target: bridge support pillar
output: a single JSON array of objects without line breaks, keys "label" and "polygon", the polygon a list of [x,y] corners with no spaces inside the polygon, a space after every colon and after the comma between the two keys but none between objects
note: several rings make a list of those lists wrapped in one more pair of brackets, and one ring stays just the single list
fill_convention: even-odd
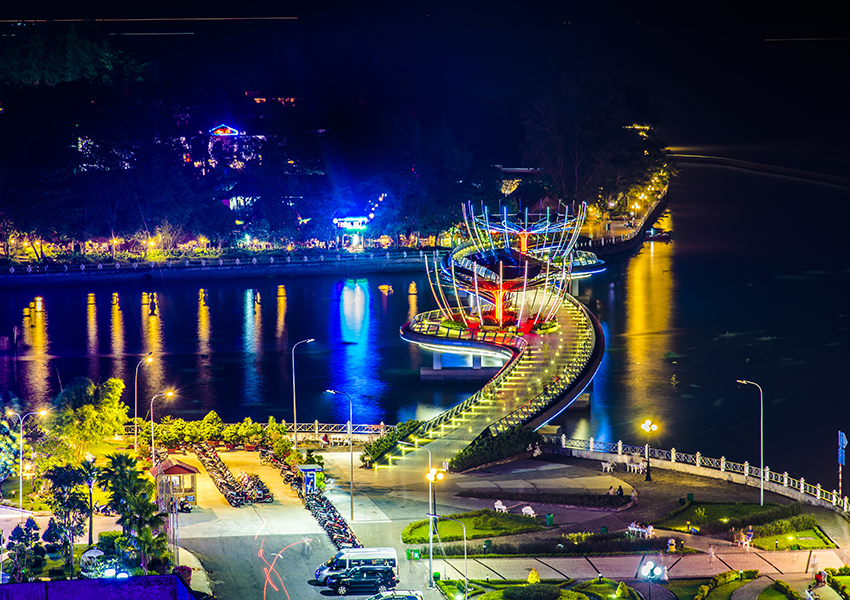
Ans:
[{"label": "bridge support pillar", "polygon": [[481,368],[482,363],[482,359],[481,355],[472,355],[472,368],[475,369],[480,370]]},{"label": "bridge support pillar", "polygon": [[576,298],[579,294],[579,284],[577,279],[572,279],[570,285],[570,294]]},{"label": "bridge support pillar", "polygon": [[442,352],[433,352],[432,361],[432,368],[435,370],[442,370]]}]

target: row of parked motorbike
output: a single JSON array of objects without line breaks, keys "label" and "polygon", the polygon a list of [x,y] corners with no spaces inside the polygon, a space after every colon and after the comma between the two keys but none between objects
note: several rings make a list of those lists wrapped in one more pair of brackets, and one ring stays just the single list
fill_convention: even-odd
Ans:
[{"label": "row of parked motorbike", "polygon": [[204,466],[213,482],[231,506],[238,507],[246,504],[261,503],[269,503],[274,500],[273,495],[258,476],[241,473],[239,478],[235,477],[227,466],[218,455],[214,448],[203,444],[194,444],[192,448],[199,460]]}]

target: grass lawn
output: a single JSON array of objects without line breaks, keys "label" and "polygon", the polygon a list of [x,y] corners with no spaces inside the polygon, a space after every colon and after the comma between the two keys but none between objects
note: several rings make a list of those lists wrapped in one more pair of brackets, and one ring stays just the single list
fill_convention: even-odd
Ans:
[{"label": "grass lawn", "polygon": [[[786,550],[794,548],[805,550],[835,548],[836,546],[825,539],[819,531],[811,530],[797,531],[779,535],[754,539],[752,543],[757,548],[764,550]],[[778,548],[776,543],[778,540]]]},{"label": "grass lawn", "polygon": [[705,600],[729,600],[733,592],[744,585],[754,580],[748,579],[746,580],[741,580],[732,582],[718,587],[711,591]]},{"label": "grass lawn", "polygon": [[696,594],[700,586],[709,584],[710,579],[674,579],[664,583],[658,584],[670,590],[680,600],[692,600]]},{"label": "grass lawn", "polygon": [[846,585],[850,588],[850,576],[834,576],[834,578],[839,584],[840,585]]},{"label": "grass lawn", "polygon": [[786,596],[777,590],[770,586],[760,593],[757,600],[787,600]]},{"label": "grass lawn", "polygon": [[693,502],[688,509],[670,519],[657,524],[656,527],[687,532],[687,522],[690,521],[692,525],[699,527],[694,517],[696,509],[705,509],[706,522],[745,517],[759,512],[777,507],[777,504],[765,504],[764,507],[754,503],[713,503]]},{"label": "grass lawn", "polygon": [[579,593],[587,594],[591,598],[599,598],[606,599],[616,597],[616,593],[618,588],[618,583],[608,580],[604,580],[600,583],[596,582],[589,585],[581,586],[581,588],[576,590]]},{"label": "grass lawn", "polygon": [[[519,518],[515,515],[504,516],[500,513],[493,513],[491,517],[486,520],[486,524],[481,524],[479,514],[455,516],[466,528],[466,536],[467,540],[501,536],[542,530],[546,528],[530,518]],[[437,520],[437,531],[442,541],[456,541],[464,539],[464,530],[459,522],[447,520]],[[402,538],[405,543],[417,543],[428,538],[428,521],[421,521],[417,526],[406,528]],[[479,521],[478,528],[474,521]]]}]

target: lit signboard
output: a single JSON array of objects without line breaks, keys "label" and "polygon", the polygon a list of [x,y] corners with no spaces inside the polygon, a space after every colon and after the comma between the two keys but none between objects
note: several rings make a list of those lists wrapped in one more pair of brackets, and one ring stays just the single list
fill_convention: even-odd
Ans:
[{"label": "lit signboard", "polygon": [[350,217],[346,218],[336,218],[332,221],[341,229],[352,230],[364,230],[368,221],[368,217]]},{"label": "lit signboard", "polygon": [[220,136],[235,136],[240,135],[241,132],[227,125],[222,124],[209,130],[209,135]]}]

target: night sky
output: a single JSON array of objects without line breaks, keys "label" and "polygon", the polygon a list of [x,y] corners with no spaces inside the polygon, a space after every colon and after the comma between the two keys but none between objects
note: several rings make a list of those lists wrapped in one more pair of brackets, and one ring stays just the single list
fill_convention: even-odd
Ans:
[{"label": "night sky", "polygon": [[725,154],[746,153],[746,147],[785,147],[784,159],[802,168],[841,173],[848,163],[842,149],[850,131],[845,109],[850,89],[846,76],[850,55],[849,18],[837,3],[778,4],[717,2],[707,3],[576,2],[520,3],[494,2],[318,2],[285,3],[242,2],[225,5],[205,3],[6,2],[0,12],[3,18],[177,19],[182,18],[298,17],[294,20],[255,20],[103,22],[100,26],[118,47],[149,63],[159,79],[199,91],[226,121],[234,98],[246,90],[297,97],[310,126],[331,129],[344,147],[354,151],[358,139],[366,139],[377,118],[391,111],[412,111],[431,121],[445,114],[458,139],[484,160],[520,163],[518,107],[545,82],[560,74],[619,73],[643,86],[668,119],[664,133],[672,146],[732,144]]}]

